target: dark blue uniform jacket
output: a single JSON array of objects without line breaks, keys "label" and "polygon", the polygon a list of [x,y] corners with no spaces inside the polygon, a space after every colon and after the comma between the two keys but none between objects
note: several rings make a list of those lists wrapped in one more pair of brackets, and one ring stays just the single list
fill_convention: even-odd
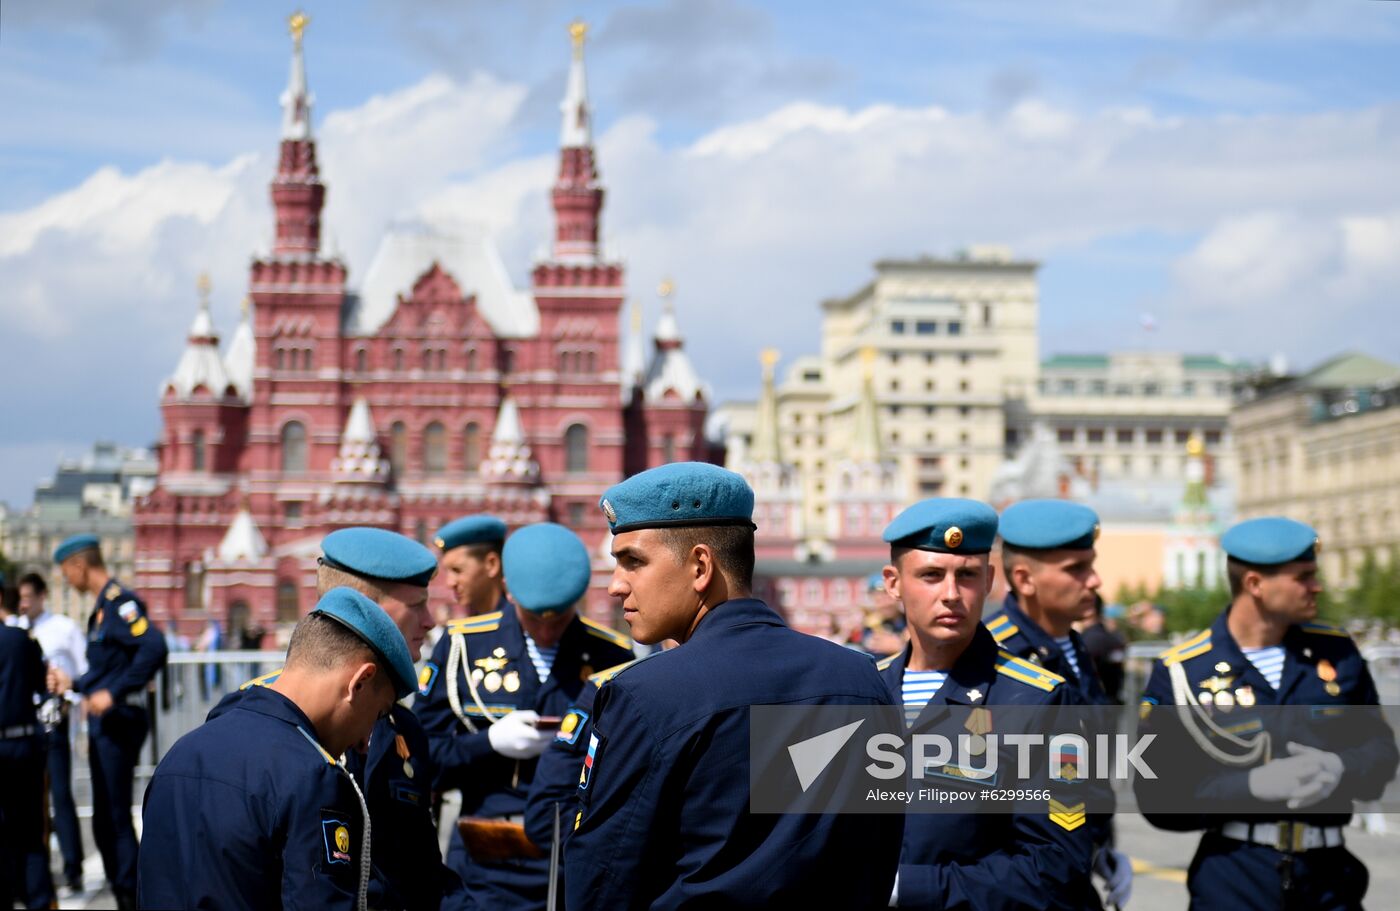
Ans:
[{"label": "dark blue uniform jacket", "polygon": [[251,687],[231,709],[178,740],[159,765],[145,794],[138,897],[142,908],[349,909],[356,903],[363,843],[363,812],[348,775],[317,742],[311,723],[293,702],[268,687]]},{"label": "dark blue uniform jacket", "polygon": [[900,815],[750,813],[750,705],[890,705],[891,699],[868,657],[792,630],[763,602],[741,598],[715,606],[684,645],[637,662],[616,675],[598,692],[576,827],[565,850],[567,908],[588,909],[679,908],[873,908],[888,904],[902,824]]},{"label": "dark blue uniform jacket", "polygon": [[[899,907],[950,909],[1097,909],[1101,905],[1090,878],[1093,844],[1082,801],[1077,806],[1063,799],[1060,806],[1048,805],[1044,814],[1018,813],[911,813],[906,821],[898,878]],[[943,732],[939,725],[950,717],[949,706],[987,706],[996,725],[996,706],[1070,706],[1083,704],[1075,692],[1058,676],[998,649],[992,635],[980,624],[975,636],[913,725],[913,732],[963,733],[960,722],[952,722],[954,730]],[[904,652],[881,661],[878,666],[891,694],[902,701],[902,683],[910,646]]]},{"label": "dark blue uniform jacket", "polygon": [[166,663],[168,648],[164,636],[150,623],[144,602],[133,592],[113,580],[104,585],[88,622],[87,671],[74,686],[84,696],[106,688],[118,703],[131,694],[139,694]]}]

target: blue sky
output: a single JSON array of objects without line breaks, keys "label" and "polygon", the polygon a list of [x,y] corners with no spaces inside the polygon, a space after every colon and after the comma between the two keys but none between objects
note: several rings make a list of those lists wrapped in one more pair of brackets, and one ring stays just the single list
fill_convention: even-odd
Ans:
[{"label": "blue sky", "polygon": [[[568,50],[565,25],[577,15],[590,22],[589,81],[608,203],[604,232],[628,263],[631,294],[655,312],[654,286],[670,275],[691,352],[721,399],[751,395],[757,349],[773,343],[789,356],[816,349],[815,302],[860,287],[877,257],[951,252],[969,243],[1000,242],[1041,261],[1042,352],[1155,346],[1314,362],[1347,347],[1395,358],[1400,326],[1389,314],[1400,274],[1400,3],[1359,0],[1062,0],[1054,3],[965,0],[831,4],[682,0],[642,3],[372,2],[308,2],[307,61],[329,200],[326,223],[355,276],[363,273],[382,225],[400,216],[471,218],[490,225],[518,282],[549,231],[547,199]],[[0,366],[0,500],[22,505],[61,451],[73,456],[98,437],[148,444],[159,430],[156,389],[175,364],[193,311],[195,274],[213,273],[215,320],[227,335],[235,320],[248,258],[271,230],[266,197],[287,70],[286,4],[208,0],[7,0],[0,15],[0,316],[8,355]],[[1161,330],[1147,338],[1137,329],[1141,312],[1155,313]],[[738,340],[724,328],[742,313],[751,331]]]}]

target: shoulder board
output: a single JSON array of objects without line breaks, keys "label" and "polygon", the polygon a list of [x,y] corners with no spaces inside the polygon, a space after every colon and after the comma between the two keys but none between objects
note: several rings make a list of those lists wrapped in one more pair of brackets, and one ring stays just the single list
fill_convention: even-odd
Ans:
[{"label": "shoulder board", "polygon": [[1019,627],[1014,624],[1006,614],[1002,614],[995,617],[986,624],[988,631],[992,633],[995,641],[1000,645],[1019,632]]},{"label": "shoulder board", "polygon": [[1345,629],[1325,623],[1310,622],[1308,623],[1299,624],[1299,628],[1304,632],[1315,635],[1322,635],[1336,637],[1346,639],[1351,639],[1350,635]]},{"label": "shoulder board", "polygon": [[897,651],[896,653],[879,660],[876,664],[877,669],[881,671],[888,669],[899,658],[902,653]]},{"label": "shoulder board", "polygon": [[1211,631],[1208,629],[1164,651],[1159,657],[1163,664],[1169,666],[1211,651]]},{"label": "shoulder board", "polygon": [[644,658],[638,658],[595,673],[589,676],[588,681],[601,688],[603,684],[609,681],[616,675]]},{"label": "shoulder board", "polygon": [[997,672],[1047,692],[1052,691],[1066,679],[1061,676],[1003,650],[998,650],[996,665]]},{"label": "shoulder board", "polygon": [[449,634],[470,634],[488,632],[496,630],[500,625],[503,612],[497,611],[491,613],[453,620],[448,623],[447,630]]},{"label": "shoulder board", "polygon": [[240,691],[248,689],[255,686],[269,686],[277,680],[283,671],[283,668],[279,668],[273,671],[254,678],[243,683],[239,688]]},{"label": "shoulder board", "polygon": [[589,634],[609,642],[623,649],[630,650],[632,646],[631,639],[612,629],[587,618],[579,617]]}]

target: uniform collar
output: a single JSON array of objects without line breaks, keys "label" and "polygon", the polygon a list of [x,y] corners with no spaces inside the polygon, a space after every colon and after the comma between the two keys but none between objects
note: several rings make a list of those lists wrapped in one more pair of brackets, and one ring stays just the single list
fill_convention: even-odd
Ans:
[{"label": "uniform collar", "polygon": [[[1002,612],[1018,627],[1019,633],[1037,654],[1041,663],[1051,671],[1069,679],[1077,684],[1079,680],[1057,641],[1031,618],[1019,605],[1019,601],[1013,592],[1008,591],[1003,602]],[[1071,629],[1069,633],[1070,647],[1076,650],[1075,658],[1083,672],[1089,659],[1075,630]],[[1008,648],[1009,651],[1018,652],[1016,648]],[[1017,657],[1025,657],[1024,653]]]},{"label": "uniform collar", "polygon": [[235,709],[245,709],[284,722],[314,735],[315,731],[314,725],[301,709],[289,698],[268,686],[250,686],[234,706]]},{"label": "uniform collar", "polygon": [[1265,701],[1271,692],[1279,704],[1284,704],[1288,695],[1301,677],[1302,665],[1298,659],[1303,647],[1301,642],[1302,634],[1296,625],[1290,625],[1280,645],[1283,650],[1284,662],[1278,690],[1273,691],[1263,676],[1248,658],[1229,631],[1228,618],[1233,605],[1227,605],[1213,623],[1211,629],[1211,650],[1207,654],[1212,660],[1212,664],[1223,662],[1230,665],[1230,670],[1222,673],[1232,674],[1238,678],[1248,677],[1260,693],[1266,694],[1260,701]]},{"label": "uniform collar", "polygon": [[[948,705],[969,706],[986,705],[988,694],[996,676],[996,656],[998,647],[993,637],[983,624],[979,622],[970,643],[948,673],[948,677],[921,712],[913,727],[922,728],[933,723],[944,715]],[[911,643],[906,645],[904,651],[881,672],[889,688],[899,702],[898,695],[912,650]],[[972,693],[978,694],[974,700]]]},{"label": "uniform collar", "polygon": [[712,607],[696,628],[689,641],[691,642],[725,634],[730,631],[748,625],[758,625],[778,627],[787,626],[780,616],[762,601],[750,598],[739,598],[726,601]]}]

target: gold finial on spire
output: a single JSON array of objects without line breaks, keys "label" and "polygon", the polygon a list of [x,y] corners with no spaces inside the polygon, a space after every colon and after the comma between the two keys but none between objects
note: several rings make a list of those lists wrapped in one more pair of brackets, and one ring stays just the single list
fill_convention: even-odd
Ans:
[{"label": "gold finial on spire", "polygon": [[571,37],[573,49],[576,54],[581,54],[585,41],[588,28],[587,24],[580,20],[575,20],[569,26],[569,32]]},{"label": "gold finial on spire", "polygon": [[873,377],[874,367],[877,357],[877,352],[875,348],[870,346],[865,346],[860,351],[860,357],[863,375],[867,379]]},{"label": "gold finial on spire", "polygon": [[658,286],[657,293],[664,300],[668,300],[673,296],[675,289],[674,282],[668,278],[662,280]]},{"label": "gold finial on spire", "polygon": [[770,370],[777,363],[780,358],[780,352],[775,348],[769,347],[761,350],[760,355],[760,360],[763,367]]},{"label": "gold finial on spire", "polygon": [[311,20],[302,10],[297,10],[289,17],[288,22],[289,30],[295,44],[300,45],[302,41],[303,32]]},{"label": "gold finial on spire", "polygon": [[212,286],[208,272],[202,272],[197,276],[196,286],[201,304],[207,306],[208,298]]},{"label": "gold finial on spire", "polygon": [[1203,441],[1199,435],[1194,433],[1189,438],[1186,446],[1188,456],[1195,457],[1201,457],[1205,452],[1205,446]]},{"label": "gold finial on spire", "polygon": [[240,313],[245,320],[250,315],[252,302],[250,297],[246,296],[242,299],[240,306]]}]

